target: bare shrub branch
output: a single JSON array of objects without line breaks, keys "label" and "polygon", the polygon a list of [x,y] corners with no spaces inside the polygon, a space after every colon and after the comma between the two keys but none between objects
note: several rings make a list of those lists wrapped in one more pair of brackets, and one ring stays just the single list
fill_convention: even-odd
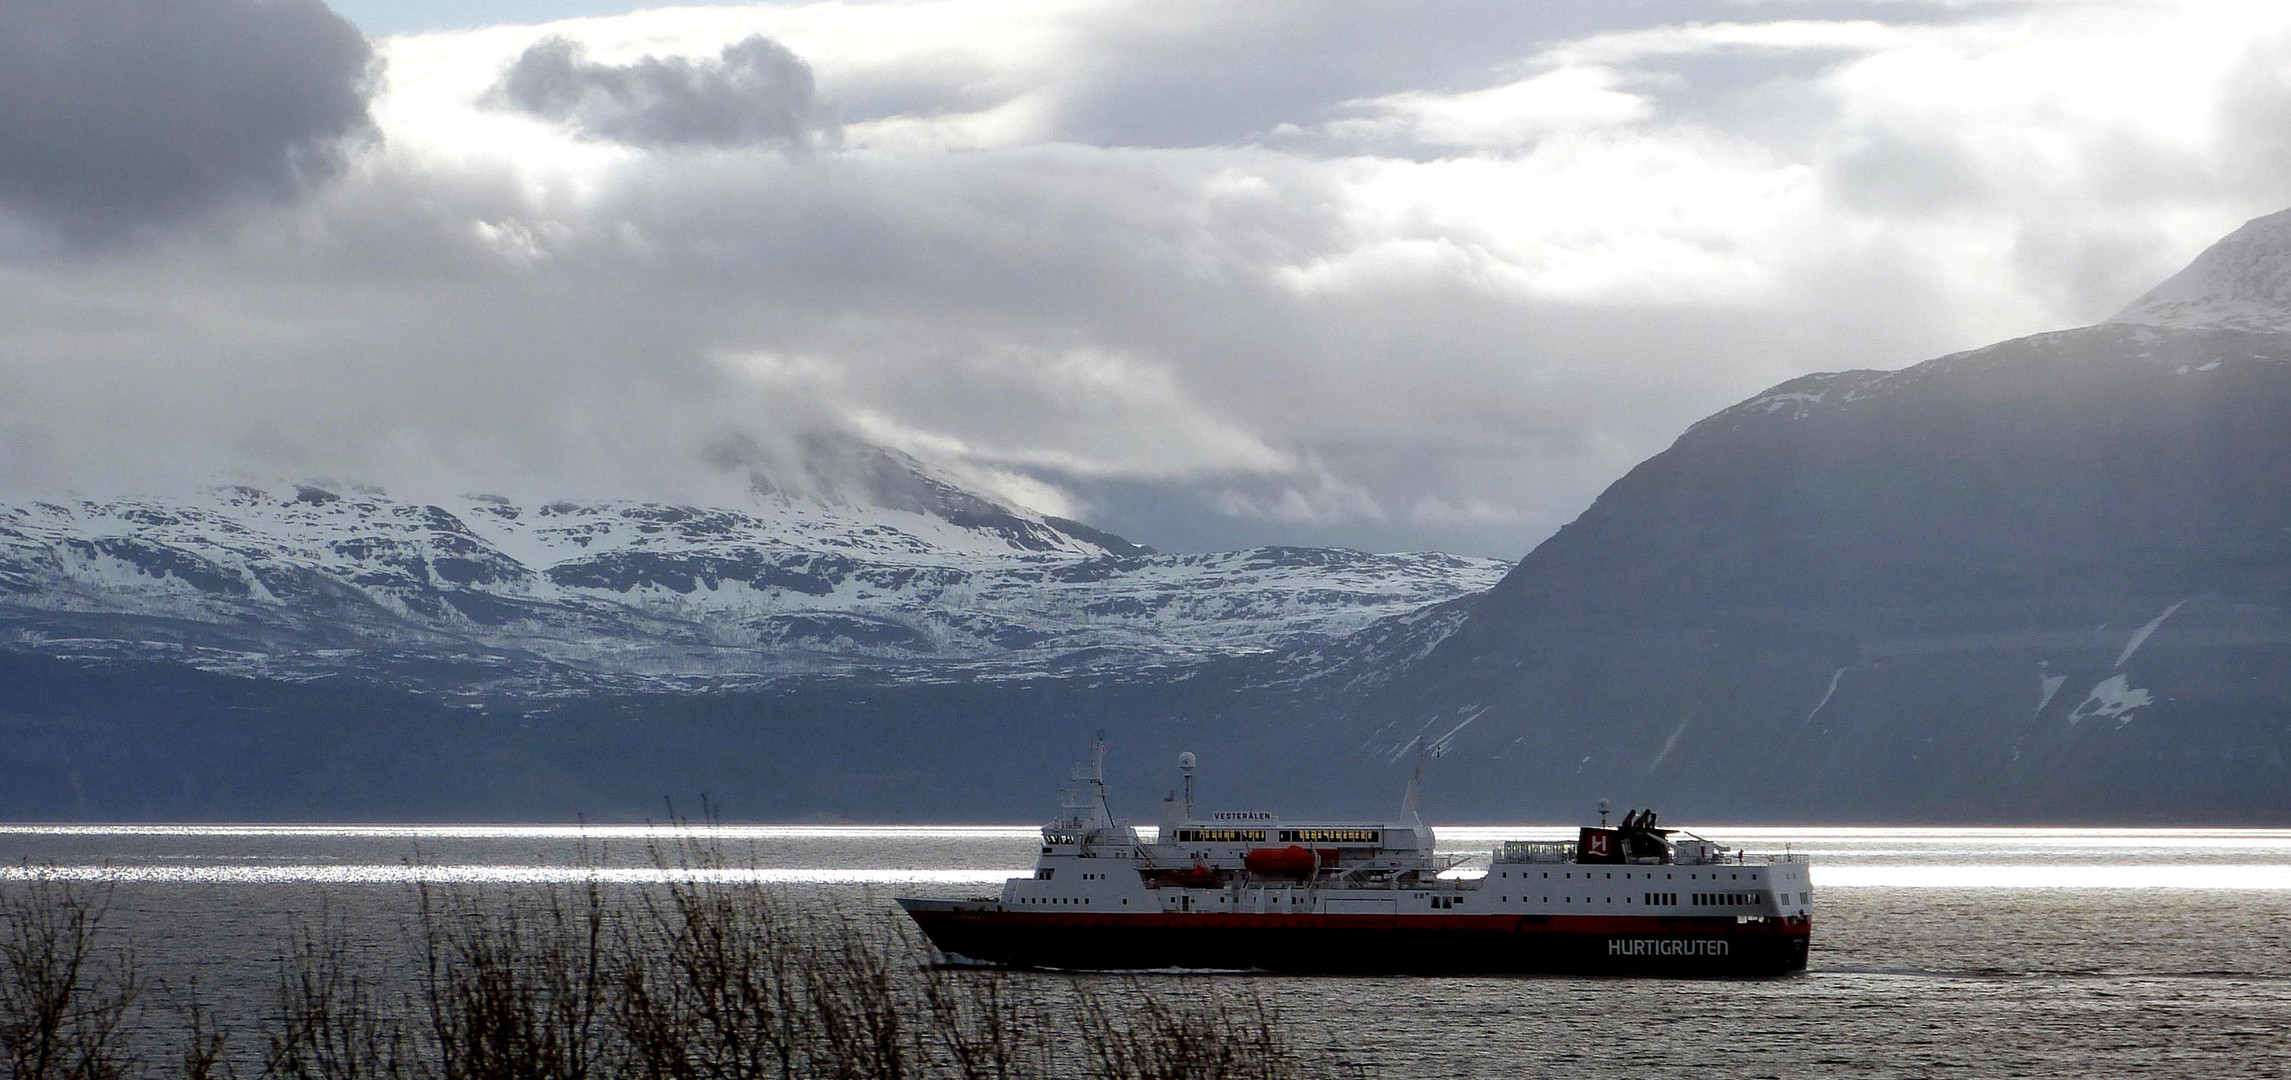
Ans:
[{"label": "bare shrub branch", "polygon": [[[871,896],[857,906],[789,895],[730,865],[720,847],[686,830],[650,850],[663,882],[609,891],[596,875],[580,886],[506,889],[414,888],[418,915],[402,936],[362,945],[327,916],[297,931],[279,955],[272,1002],[257,1015],[230,1018],[251,1038],[239,1052],[194,983],[187,1008],[173,1008],[184,1080],[235,1080],[240,1065],[262,1080],[1026,1080],[1301,1080],[1349,1073],[1325,1049],[1301,1047],[1253,983],[1186,979],[1112,979],[937,966],[914,929]],[[131,956],[98,941],[111,893],[86,895],[38,878],[0,903],[0,1046],[8,1080],[123,1080],[134,1071],[127,1032],[142,990]]]},{"label": "bare shrub branch", "polygon": [[419,889],[424,964],[421,991],[426,1013],[430,1071],[443,1080],[584,1080],[609,1071],[610,1044],[603,1021],[610,978],[606,948],[609,918],[601,886],[593,880],[576,892],[553,887],[527,898],[438,892],[425,885]]},{"label": "bare shrub branch", "polygon": [[108,884],[89,891],[40,874],[30,874],[22,890],[0,901],[0,1055],[11,1077],[27,1080],[109,1080],[126,1075],[132,1066],[125,1021],[143,989],[132,955],[124,948],[105,948],[100,941],[112,894]]},{"label": "bare shrub branch", "polygon": [[339,927],[323,923],[320,928],[301,928],[280,960],[274,1010],[269,1018],[261,1076],[268,1080],[395,1080],[417,1074],[409,1050],[402,998],[394,1008],[364,964],[356,957],[348,937]]}]

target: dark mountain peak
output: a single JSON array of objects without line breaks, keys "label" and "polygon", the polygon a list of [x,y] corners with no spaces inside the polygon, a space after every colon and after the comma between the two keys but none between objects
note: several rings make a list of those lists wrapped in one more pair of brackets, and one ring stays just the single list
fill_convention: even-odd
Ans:
[{"label": "dark mountain peak", "polygon": [[1958,381],[2001,364],[2026,366],[2056,360],[2142,363],[2165,366],[2177,374],[2207,372],[2252,361],[2281,364],[2289,351],[2272,336],[2291,333],[2291,209],[2252,220],[2200,254],[2192,263],[2108,320],[2093,326],[2041,333],[1944,356],[1895,371],[1859,370],[1814,373],[1792,378],[1697,423],[1689,431],[1730,430],[1763,420],[1794,421],[1921,387]]},{"label": "dark mountain peak", "polygon": [[1095,547],[1115,556],[1149,550],[1106,532],[1007,503],[967,488],[955,479],[910,454],[846,434],[816,433],[797,439],[793,453],[772,454],[751,443],[721,446],[715,453],[720,466],[747,468],[755,493],[784,500],[813,500],[830,505],[860,508],[870,507],[919,514],[968,530],[995,537],[1018,551],[1046,552]]},{"label": "dark mountain peak", "polygon": [[1360,737],[1478,716],[1458,740],[1459,789],[1660,800],[1728,815],[1917,820],[2291,820],[2291,677],[2291,222],[2288,213],[2251,222],[2113,322],[2008,340],[1889,372],[1845,371],[1796,377],[1706,419],[1607,489],[1582,515],[1535,549],[1419,663],[1355,708]]},{"label": "dark mountain peak", "polygon": [[1067,518],[1045,515],[1043,520],[1053,527],[1079,540],[1098,546],[1114,556],[1134,556],[1157,554],[1155,549],[1129,541],[1122,537]]}]

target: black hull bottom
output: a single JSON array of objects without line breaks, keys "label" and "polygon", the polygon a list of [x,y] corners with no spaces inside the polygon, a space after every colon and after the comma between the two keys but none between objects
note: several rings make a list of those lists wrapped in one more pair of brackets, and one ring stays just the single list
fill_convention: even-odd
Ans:
[{"label": "black hull bottom", "polygon": [[1021,913],[926,902],[904,902],[924,933],[949,958],[1019,967],[1082,970],[1203,969],[1345,974],[1561,974],[1728,977],[1781,975],[1806,968],[1810,936],[1807,922],[1745,922],[1724,918],[1343,915],[1293,916],[1195,914],[1096,916]]}]

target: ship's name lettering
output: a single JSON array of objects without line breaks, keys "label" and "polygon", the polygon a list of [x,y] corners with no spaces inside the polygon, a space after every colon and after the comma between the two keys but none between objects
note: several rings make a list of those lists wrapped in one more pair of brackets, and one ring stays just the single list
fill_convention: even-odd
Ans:
[{"label": "ship's name lettering", "polygon": [[1729,943],[1721,939],[1700,938],[1696,939],[1609,939],[1607,953],[1611,956],[1727,956]]},{"label": "ship's name lettering", "polygon": [[1380,830],[1373,829],[1321,828],[1281,829],[1279,836],[1280,842],[1293,843],[1380,844]]},{"label": "ship's name lettering", "polygon": [[1178,829],[1176,836],[1179,843],[1206,842],[1265,842],[1268,831],[1262,829],[1222,828]]},{"label": "ship's name lettering", "polygon": [[1271,820],[1274,816],[1271,812],[1263,811],[1228,811],[1215,813],[1213,817],[1218,820]]}]

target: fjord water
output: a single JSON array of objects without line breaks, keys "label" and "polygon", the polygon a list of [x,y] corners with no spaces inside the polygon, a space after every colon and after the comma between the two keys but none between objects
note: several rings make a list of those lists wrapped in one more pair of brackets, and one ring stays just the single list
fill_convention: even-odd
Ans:
[{"label": "fjord water", "polygon": [[[1817,894],[1813,957],[1807,973],[1773,980],[1713,981],[1558,978],[1321,978],[1164,974],[1145,977],[1178,991],[1188,979],[1247,980],[1278,1007],[1302,1039],[1386,1075],[1776,1076],[1883,1075],[2269,1075],[2284,1069],[2291,1021],[2291,830],[1712,828],[1703,833],[1754,852],[1811,857]],[[600,878],[612,889],[659,879],[651,847],[673,835],[644,827],[150,826],[0,825],[0,854],[11,878],[38,871],[112,883],[110,920],[146,970],[179,996],[192,980],[227,1012],[263,1001],[279,950],[297,926],[327,919],[378,953],[394,952],[416,913],[416,882],[512,891]],[[780,883],[793,903],[894,917],[892,894],[982,896],[1030,865],[1037,833],[1030,827],[720,827],[688,830],[728,858],[732,875]],[[1565,837],[1567,830],[1529,827],[1441,828],[1443,850],[1482,856],[1498,839]]]}]

